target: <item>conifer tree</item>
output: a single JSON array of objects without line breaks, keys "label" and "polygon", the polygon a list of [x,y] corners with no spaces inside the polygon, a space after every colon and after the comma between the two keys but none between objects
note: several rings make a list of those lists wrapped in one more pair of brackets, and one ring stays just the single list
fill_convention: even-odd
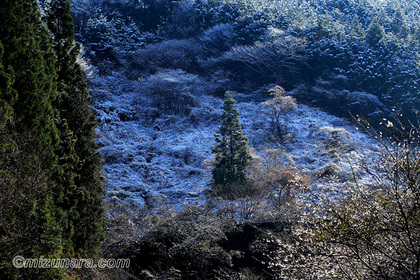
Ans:
[{"label": "conifer tree", "polygon": [[[97,152],[98,148],[95,141],[95,131],[96,123],[89,105],[90,98],[84,78],[84,74],[80,66],[77,62],[77,56],[80,51],[80,45],[74,41],[74,27],[73,20],[70,14],[70,0],[53,0],[47,10],[46,21],[49,29],[53,35],[53,47],[57,56],[58,86],[60,97],[56,102],[56,106],[60,113],[60,119],[59,123],[62,133],[62,139],[58,152],[62,161],[60,165],[61,169],[58,173],[67,175],[56,177],[61,186],[57,201],[64,209],[68,218],[66,232],[68,237],[72,242],[76,251],[95,253],[103,239],[103,191],[101,167],[102,161],[101,155]],[[87,216],[83,213],[92,213]]]},{"label": "conifer tree", "polygon": [[4,67],[13,78],[13,96],[7,96],[8,102],[14,109],[17,117],[16,121],[17,129],[21,131],[28,129],[34,133],[39,145],[39,149],[49,156],[52,163],[53,160],[53,148],[58,142],[58,133],[54,122],[55,114],[52,103],[58,96],[55,83],[56,73],[54,68],[55,60],[54,54],[49,44],[47,33],[40,22],[40,16],[37,7],[37,2],[29,0],[23,1],[14,1],[8,0],[3,2],[0,8],[0,36],[4,49],[3,61]]},{"label": "conifer tree", "polygon": [[215,156],[215,161],[214,168],[212,172],[212,179],[213,187],[217,189],[222,188],[222,189],[227,188],[231,185],[237,183],[244,183],[246,179],[245,169],[249,163],[251,157],[248,150],[248,137],[243,134],[239,118],[239,113],[236,102],[233,97],[232,93],[226,91],[220,125],[219,132],[215,134],[216,141],[216,145],[212,146],[212,151]]},{"label": "conifer tree", "polygon": [[37,0],[4,0],[0,6],[0,224],[0,279],[13,279],[59,279],[60,270],[16,270],[10,261],[18,254],[28,257],[60,257],[59,252],[71,252],[96,253],[103,238],[103,214],[101,156],[97,151],[95,140],[95,121],[89,105],[89,98],[83,72],[75,60],[80,48],[75,43],[68,1],[54,1],[47,14],[52,22],[42,22]]},{"label": "conifer tree", "polygon": [[[4,49],[2,44],[0,40],[0,132],[4,132],[4,129],[7,122],[11,118],[13,110],[11,105],[15,102],[12,100],[16,97],[16,93],[11,86],[13,82],[13,77],[12,73],[8,73],[7,68],[6,70],[2,62],[4,53]],[[2,139],[0,139],[0,142],[2,142]]]},{"label": "conifer tree", "polygon": [[25,0],[21,1],[5,0],[0,6],[0,107],[1,113],[5,113],[1,118],[0,143],[0,279],[21,279],[36,275],[44,279],[53,278],[57,271],[39,270],[24,271],[14,269],[10,260],[17,254],[36,257],[41,255],[49,256],[61,248],[62,241],[60,228],[54,214],[56,209],[52,195],[54,189],[51,177],[58,158],[55,152],[58,146],[60,132],[56,125],[57,111],[53,105],[58,96],[56,84],[55,55],[51,47],[47,30],[41,21],[37,0]]}]

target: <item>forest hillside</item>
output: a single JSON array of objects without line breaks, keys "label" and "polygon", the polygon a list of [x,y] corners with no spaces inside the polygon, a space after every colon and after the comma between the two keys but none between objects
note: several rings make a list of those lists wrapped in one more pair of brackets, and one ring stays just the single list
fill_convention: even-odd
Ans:
[{"label": "forest hillside", "polygon": [[328,279],[404,278],[418,278],[419,235],[417,175],[417,114],[419,107],[418,91],[419,5],[416,1],[356,0],[330,1],[272,1],[210,0],[76,1],[71,3],[77,40],[82,43],[93,101],[106,177],[108,212],[107,255],[112,256],[132,256],[131,274],[140,279]]},{"label": "forest hillside", "polygon": [[[420,279],[420,208],[419,97],[420,3],[414,0],[27,0],[21,1],[5,0],[0,12],[0,279],[372,279]],[[15,257],[59,259],[128,260],[129,267],[81,267],[30,268],[16,265]]]}]

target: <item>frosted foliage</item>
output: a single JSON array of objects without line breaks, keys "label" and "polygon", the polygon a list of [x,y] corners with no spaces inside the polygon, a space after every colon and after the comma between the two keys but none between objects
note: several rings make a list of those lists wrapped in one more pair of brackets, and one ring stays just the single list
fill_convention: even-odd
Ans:
[{"label": "frosted foliage", "polygon": [[[214,144],[214,133],[218,128],[223,100],[206,95],[213,89],[208,82],[199,76],[172,70],[158,73],[145,79],[131,80],[124,78],[123,73],[116,72],[112,75],[101,77],[95,75],[91,80],[90,84],[94,102],[94,111],[99,123],[98,131],[105,161],[104,168],[107,177],[108,195],[127,202],[132,201],[141,205],[151,196],[159,196],[177,204],[188,201],[199,202],[209,185],[209,172],[203,162],[212,158],[210,147]],[[294,110],[288,112],[288,127],[293,136],[282,147],[283,152],[279,155],[278,164],[288,165],[291,163],[308,174],[314,174],[327,163],[334,162],[344,172],[351,173],[350,163],[354,163],[369,156],[372,142],[368,137],[347,124],[344,120],[334,117],[316,109],[300,104],[298,111]],[[258,102],[248,100],[243,94],[237,93],[238,107],[244,132],[250,139],[250,145],[258,151],[268,148],[280,148],[276,142],[270,142],[270,124],[266,120],[270,110]],[[186,94],[195,100],[189,105],[190,111],[175,115],[176,111],[167,111],[155,108],[154,97],[158,92],[168,94]],[[322,127],[343,128],[348,132],[348,137],[341,137],[338,146],[331,145],[332,134],[323,131]],[[317,184],[320,189],[324,188],[322,180]],[[333,151],[344,150],[339,156]],[[363,172],[355,168],[357,173]]]},{"label": "frosted foliage", "polygon": [[263,104],[267,106],[272,110],[279,113],[285,113],[292,109],[297,110],[297,108],[296,99],[290,96],[288,96],[284,95],[285,91],[284,88],[280,87],[281,86],[276,86],[268,91],[272,97],[273,98],[269,100],[263,103]]},{"label": "frosted foliage", "polygon": [[197,98],[207,93],[212,91],[211,85],[200,79],[197,75],[189,74],[180,70],[168,70],[159,72],[144,79],[139,79],[139,93],[136,103],[143,107],[142,100],[146,97],[152,106],[158,110],[157,113],[172,114],[188,116],[198,103]]},{"label": "frosted foliage", "polygon": [[224,49],[229,49],[230,47],[234,42],[235,34],[233,28],[233,26],[229,24],[219,24],[203,32],[203,35],[199,38],[202,43],[206,46],[209,47],[209,46]]},{"label": "frosted foliage", "polygon": [[137,49],[133,54],[133,61],[144,67],[146,71],[159,70],[167,68],[180,69],[187,70],[198,54],[202,47],[193,39],[186,39],[184,40],[167,40],[159,43],[147,45],[146,47]]},{"label": "frosted foliage", "polygon": [[[397,130],[394,121],[384,120],[383,124],[392,134],[372,131],[371,135],[378,140],[378,149],[368,163],[361,163],[362,167],[367,173],[365,177],[356,176],[352,183],[342,184],[341,188],[325,190],[313,187],[298,200],[299,208],[304,210],[293,230],[299,241],[286,246],[291,257],[281,261],[284,275],[289,279],[344,279],[417,279],[419,275],[419,262],[418,258],[420,250],[419,197],[419,155],[418,151],[419,133],[418,128],[407,128],[397,119]],[[366,128],[370,125],[361,119],[359,123]]]},{"label": "frosted foliage", "polygon": [[284,76],[285,73],[294,73],[298,71],[298,64],[307,59],[307,57],[302,52],[306,44],[306,40],[290,36],[285,36],[274,40],[254,43],[253,45],[241,46],[234,47],[229,51],[225,52],[222,56],[216,59],[215,62],[236,63],[242,64],[249,68],[252,71],[264,75],[272,75],[276,83],[281,83],[286,82]]},{"label": "frosted foliage", "polygon": [[266,107],[270,108],[271,112],[271,119],[274,131],[274,135],[282,137],[288,132],[287,124],[288,122],[288,115],[287,115],[290,110],[297,110],[297,106],[295,97],[290,96],[286,96],[284,88],[278,86],[278,85],[268,91],[272,97],[272,98],[262,103]]}]

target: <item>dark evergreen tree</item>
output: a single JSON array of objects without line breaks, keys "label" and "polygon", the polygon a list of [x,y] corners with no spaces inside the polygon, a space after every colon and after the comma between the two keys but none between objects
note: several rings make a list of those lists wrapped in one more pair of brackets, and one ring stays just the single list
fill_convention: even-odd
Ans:
[{"label": "dark evergreen tree", "polygon": [[77,56],[80,51],[80,45],[74,41],[74,27],[72,18],[70,14],[70,0],[53,0],[47,12],[46,22],[52,34],[53,47],[57,56],[58,82],[58,88],[60,92],[60,97],[57,101],[56,106],[60,113],[60,119],[59,123],[62,133],[60,146],[57,152],[61,156],[60,169],[56,178],[60,186],[57,198],[58,205],[62,207],[67,217],[65,233],[74,246],[74,250],[91,253],[97,251],[103,238],[103,191],[101,167],[102,159],[95,141],[95,131],[96,123],[89,105],[90,98],[84,78],[84,74],[80,66],[77,62]]},{"label": "dark evergreen tree", "polygon": [[[12,115],[13,111],[12,104],[14,103],[14,99],[17,97],[16,92],[12,87],[13,79],[13,74],[5,68],[2,62],[4,53],[4,49],[2,44],[0,40],[0,131],[3,131],[7,122],[9,121]],[[0,142],[2,141],[0,138]]]},{"label": "dark evergreen tree", "polygon": [[98,152],[95,140],[95,121],[89,105],[89,98],[82,69],[75,60],[80,48],[74,41],[74,33],[68,1],[53,1],[47,13],[47,22],[42,22],[37,0],[25,0],[21,1],[5,0],[0,7],[0,225],[0,279],[58,279],[62,271],[41,269],[18,270],[13,267],[11,261],[15,255],[21,254],[25,257],[60,257],[63,252],[81,252],[91,254],[97,252],[103,237],[103,214],[101,156]]},{"label": "dark evergreen tree", "polygon": [[44,151],[53,162],[53,148],[58,142],[58,134],[54,120],[56,116],[52,104],[58,95],[55,83],[56,75],[55,68],[55,56],[49,44],[49,39],[46,32],[41,23],[36,1],[29,0],[16,2],[7,0],[2,3],[0,10],[1,19],[0,36],[4,49],[3,64],[9,75],[13,76],[13,95],[6,94],[7,102],[15,109],[17,130],[22,131],[28,129],[34,133],[39,145],[39,149]]},{"label": "dark evergreen tree", "polygon": [[212,174],[212,183],[215,188],[226,188],[235,183],[244,183],[246,179],[245,169],[249,163],[251,158],[248,147],[248,137],[243,134],[239,118],[239,113],[236,102],[233,97],[232,93],[226,91],[224,102],[219,131],[220,132],[215,134],[216,141],[216,145],[211,147],[215,157],[215,162]]},{"label": "dark evergreen tree", "polygon": [[37,1],[33,0],[16,1],[4,0],[0,6],[0,40],[2,45],[0,52],[1,59],[0,72],[0,109],[4,114],[1,119],[0,142],[0,279],[19,279],[37,277],[45,279],[53,278],[56,271],[42,270],[15,270],[11,263],[12,256],[20,254],[28,257],[51,256],[61,248],[62,241],[61,230],[54,217],[55,207],[52,197],[54,183],[51,181],[52,171],[57,164],[58,157],[55,153],[59,142],[59,131],[56,125],[57,113],[53,105],[58,96],[56,84],[55,55],[51,47],[47,30],[41,21]]}]

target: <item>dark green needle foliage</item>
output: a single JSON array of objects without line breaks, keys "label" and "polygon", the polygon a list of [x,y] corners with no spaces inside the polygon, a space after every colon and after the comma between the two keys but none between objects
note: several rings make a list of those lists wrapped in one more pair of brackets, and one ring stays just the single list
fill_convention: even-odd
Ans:
[{"label": "dark green needle foliage", "polygon": [[64,272],[59,269],[15,269],[11,262],[14,256],[21,255],[27,258],[48,257],[62,257],[68,253],[79,253],[92,255],[98,252],[100,244],[103,239],[103,213],[101,159],[95,140],[95,121],[89,106],[89,97],[83,72],[76,60],[80,48],[74,41],[74,29],[70,12],[69,1],[62,0],[52,1],[44,5],[46,18],[41,18],[39,2],[35,0],[4,0],[0,6],[0,279],[58,279]]},{"label": "dark green needle foliage", "polygon": [[[54,0],[51,4],[46,17],[47,24],[52,34],[52,44],[58,59],[56,65],[58,76],[57,82],[60,96],[55,105],[60,111],[60,123],[62,134],[62,140],[58,151],[62,160],[60,173],[68,175],[64,177],[58,175],[57,180],[61,185],[61,190],[57,199],[66,211],[68,216],[66,235],[72,242],[75,251],[94,253],[103,238],[102,230],[103,222],[102,218],[103,213],[101,167],[101,156],[97,151],[95,140],[95,131],[96,123],[92,112],[89,106],[89,96],[81,67],[76,61],[81,46],[74,41],[74,27],[73,20],[70,14],[70,0]],[[94,215],[83,215],[88,212]],[[101,234],[90,234],[93,232]]]},{"label": "dark green needle foliage", "polygon": [[236,102],[233,97],[232,93],[226,91],[224,102],[219,132],[215,134],[216,141],[216,145],[212,146],[212,151],[215,156],[215,161],[214,168],[212,172],[212,181],[213,189],[217,191],[226,191],[236,184],[242,184],[246,182],[246,175],[245,170],[249,163],[251,158],[248,148],[248,137],[243,134],[242,127],[239,118],[239,113]]}]

